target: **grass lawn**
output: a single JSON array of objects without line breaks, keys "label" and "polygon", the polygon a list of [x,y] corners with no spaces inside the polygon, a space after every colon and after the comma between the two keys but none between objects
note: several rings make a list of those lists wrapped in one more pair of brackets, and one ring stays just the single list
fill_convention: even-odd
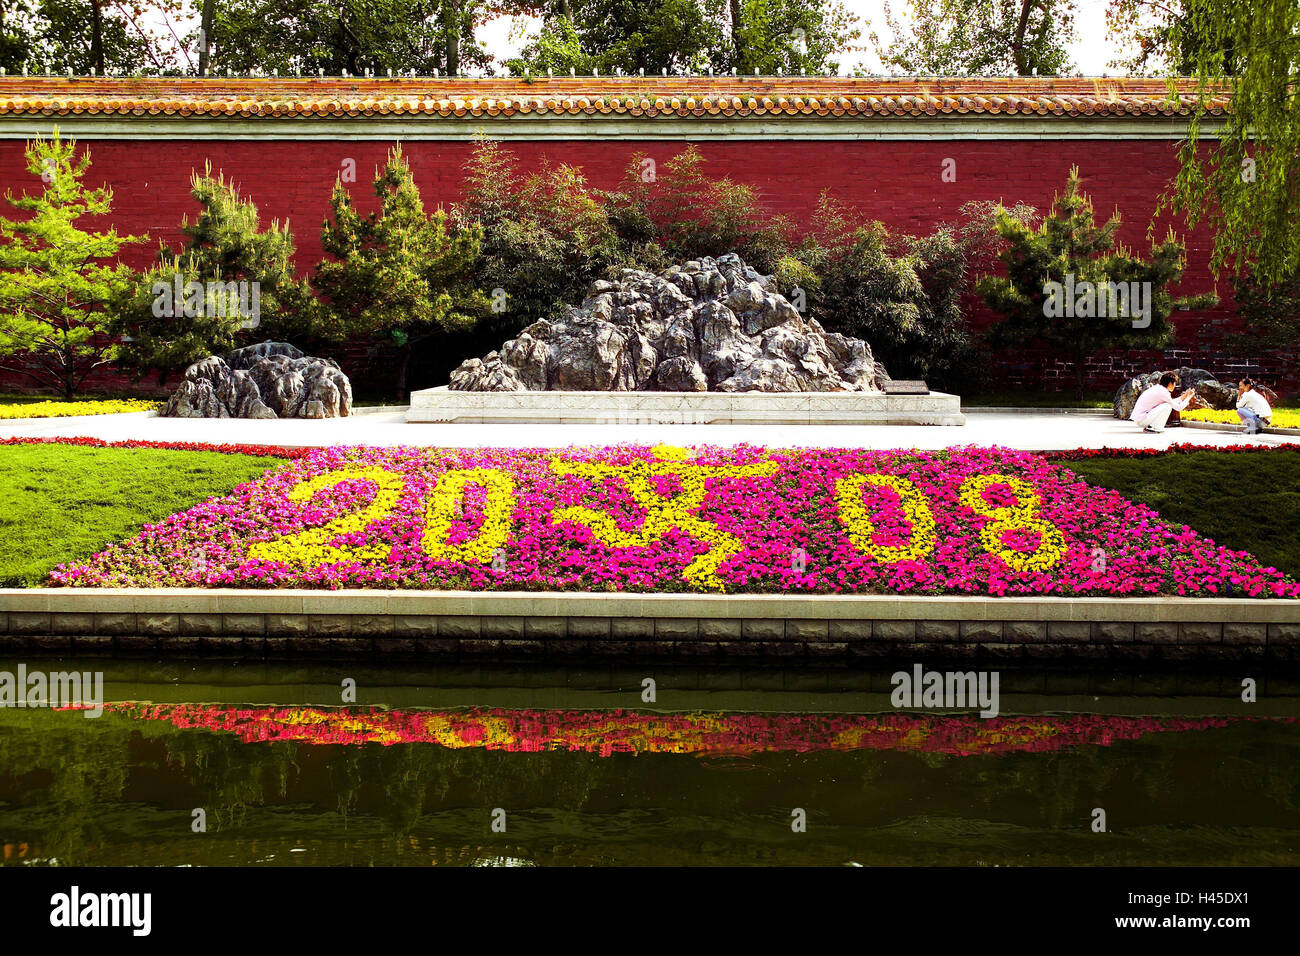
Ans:
[{"label": "grass lawn", "polygon": [[1268,452],[1225,454],[1208,451],[1163,456],[1147,459],[1094,459],[1064,464],[1090,483],[1112,488],[1130,499],[1150,505],[1169,521],[1187,525],[1223,546],[1248,552],[1294,578],[1300,578],[1300,451],[1282,450]]},{"label": "grass lawn", "polygon": [[150,449],[117,449],[35,444],[0,447],[0,586],[40,586],[57,563],[88,557],[110,543],[135,534],[143,523],[156,521],[214,495],[222,495],[280,463],[281,459],[231,454]]}]

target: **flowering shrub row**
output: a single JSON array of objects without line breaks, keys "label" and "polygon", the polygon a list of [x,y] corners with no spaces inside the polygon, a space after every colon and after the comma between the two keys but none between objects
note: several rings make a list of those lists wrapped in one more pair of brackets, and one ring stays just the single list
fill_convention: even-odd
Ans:
[{"label": "flowering shrub row", "polygon": [[303,457],[310,452],[310,448],[246,444],[217,444],[198,442],[167,442],[140,440],[109,441],[90,437],[54,437],[15,436],[0,439],[0,446],[35,444],[45,444],[103,448],[137,448],[192,451],[204,451],[227,454],[240,454],[291,459]]},{"label": "flowering shrub row", "polygon": [[566,450],[321,448],[223,496],[178,513],[82,563],[61,566],[51,575],[56,583],[79,586],[396,587],[442,589],[1025,594],[1299,596],[1300,585],[1243,553],[1222,548],[1186,527],[1169,525],[1149,508],[1092,485],[1036,454],[999,448],[961,448],[944,451],[788,450],[617,446]]},{"label": "flowering shrub row", "polygon": [[1086,745],[1105,746],[1155,733],[1206,730],[1229,726],[1243,718],[1209,717],[1193,718],[1090,715],[1013,716],[984,719],[974,715],[658,713],[618,711],[510,710],[480,708],[435,711],[333,710],[311,707],[262,707],[249,709],[197,704],[109,703],[104,708],[144,720],[165,720],[182,729],[200,728],[236,734],[245,743],[291,741],[312,744],[396,744],[429,743],[454,749],[475,748],[510,752],[579,751],[608,756],[616,753],[745,754],[780,751],[793,752],[872,750],[916,751],[960,756],[1022,752],[1048,752]]},{"label": "flowering shrub row", "polygon": [[162,402],[131,399],[117,400],[57,401],[53,400],[27,403],[0,404],[0,419],[16,419],[102,415],[156,410],[161,407]]},{"label": "flowering shrub row", "polygon": [[[1181,417],[1185,420],[1217,423],[1224,424],[1243,424],[1241,418],[1234,409],[1222,410],[1200,409],[1181,413]],[[1300,428],[1300,411],[1288,409],[1274,409],[1271,422],[1274,427],[1285,428]]]}]

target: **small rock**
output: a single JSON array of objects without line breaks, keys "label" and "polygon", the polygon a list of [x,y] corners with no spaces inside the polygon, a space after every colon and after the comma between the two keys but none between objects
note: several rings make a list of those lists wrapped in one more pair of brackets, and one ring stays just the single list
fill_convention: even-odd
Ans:
[{"label": "small rock", "polygon": [[333,360],[307,356],[289,343],[266,342],[233,351],[223,356],[210,356],[191,365],[161,413],[164,417],[265,419],[347,417],[351,412],[352,393],[349,380]]}]

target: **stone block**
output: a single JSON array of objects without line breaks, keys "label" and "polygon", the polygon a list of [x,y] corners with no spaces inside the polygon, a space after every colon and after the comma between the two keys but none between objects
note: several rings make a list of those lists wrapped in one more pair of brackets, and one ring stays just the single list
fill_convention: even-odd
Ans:
[{"label": "stone block", "polygon": [[826,641],[828,637],[828,624],[827,620],[793,619],[788,619],[785,623],[785,637],[787,641],[794,641],[807,643],[811,642]]},{"label": "stone block", "polygon": [[[917,634],[917,622],[913,620],[878,620],[871,623],[872,635],[876,640],[910,642],[915,641]],[[832,632],[831,639],[835,639],[836,635]]]},{"label": "stone block", "polygon": [[9,633],[15,635],[49,634],[51,630],[51,615],[47,612],[9,612]]},{"label": "stone block", "polygon": [[99,635],[116,635],[136,633],[136,615],[132,613],[95,613],[95,633]]},{"label": "stone block", "polygon": [[200,613],[196,614],[180,614],[180,635],[196,637],[217,635],[222,633],[222,615],[213,613]]},{"label": "stone block", "polygon": [[464,641],[477,639],[480,633],[480,618],[475,616],[438,616],[437,621],[437,633],[440,638],[452,638]]},{"label": "stone block", "polygon": [[654,622],[654,636],[656,640],[675,641],[695,641],[699,635],[698,622],[697,618],[656,618]]},{"label": "stone block", "polygon": [[1091,624],[1088,622],[1048,621],[1047,639],[1049,643],[1064,644],[1086,643],[1090,641],[1091,635]]},{"label": "stone block", "polygon": [[1010,643],[1028,644],[1033,643],[1044,643],[1047,639],[1047,624],[1043,621],[1014,621],[1003,623],[1003,640]]},{"label": "stone block", "polygon": [[785,632],[785,621],[776,619],[747,619],[742,622],[742,637],[747,640],[780,640],[784,638]]},{"label": "stone block", "polygon": [[605,640],[610,639],[611,629],[611,622],[609,618],[595,617],[569,617],[567,621],[567,634],[570,638]]},{"label": "stone block", "polygon": [[512,640],[523,640],[525,635],[525,622],[523,617],[493,616],[486,616],[480,619],[480,636],[485,639]]},{"label": "stone block", "polygon": [[828,639],[833,642],[870,640],[873,634],[873,622],[866,620],[830,620],[828,630]]},{"label": "stone block", "polygon": [[1267,641],[1267,625],[1262,623],[1224,623],[1223,628],[1223,643],[1231,645],[1264,645]]},{"label": "stone block", "polygon": [[916,639],[922,641],[955,642],[959,640],[960,632],[959,622],[954,620],[916,621]]},{"label": "stone block", "polygon": [[356,615],[350,615],[351,632],[352,636],[373,638],[391,636],[393,632],[393,618],[386,614]]},{"label": "stone block", "polygon": [[1003,643],[1004,639],[1003,626],[1001,621],[962,621],[959,625],[959,637],[962,642],[987,643]]},{"label": "stone block", "polygon": [[136,615],[136,633],[153,637],[176,635],[179,631],[179,614],[167,614],[141,613]]},{"label": "stone block", "polygon": [[655,631],[655,620],[644,618],[613,618],[611,622],[610,638],[617,640],[648,640],[654,637]]},{"label": "stone block", "polygon": [[740,640],[742,636],[742,621],[737,619],[701,619],[699,623],[699,638],[730,642]]},{"label": "stone block", "polygon": [[1135,640],[1136,628],[1133,622],[1096,622],[1092,624],[1091,636],[1092,642],[1109,644],[1122,643],[1130,643]]},{"label": "stone block", "polygon": [[1171,622],[1154,622],[1150,623],[1138,623],[1135,628],[1135,641],[1146,644],[1159,645],[1175,643],[1178,639],[1178,624]]},{"label": "stone block", "polygon": [[1179,642],[1183,644],[1198,644],[1221,643],[1223,638],[1223,625],[1219,623],[1184,622],[1179,624]]}]

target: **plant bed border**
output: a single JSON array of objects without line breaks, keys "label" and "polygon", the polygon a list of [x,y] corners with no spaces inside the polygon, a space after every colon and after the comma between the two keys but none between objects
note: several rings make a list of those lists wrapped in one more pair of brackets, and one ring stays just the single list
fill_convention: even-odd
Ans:
[{"label": "plant bed border", "polygon": [[1195,661],[1300,662],[1300,601],[1257,599],[823,596],[512,592],[424,592],[357,590],[111,589],[0,589],[0,652],[175,656],[208,655],[244,658],[313,656],[376,660],[449,659],[500,662],[587,659],[741,664],[839,664],[894,655],[999,661],[1072,660],[1096,662]]}]

